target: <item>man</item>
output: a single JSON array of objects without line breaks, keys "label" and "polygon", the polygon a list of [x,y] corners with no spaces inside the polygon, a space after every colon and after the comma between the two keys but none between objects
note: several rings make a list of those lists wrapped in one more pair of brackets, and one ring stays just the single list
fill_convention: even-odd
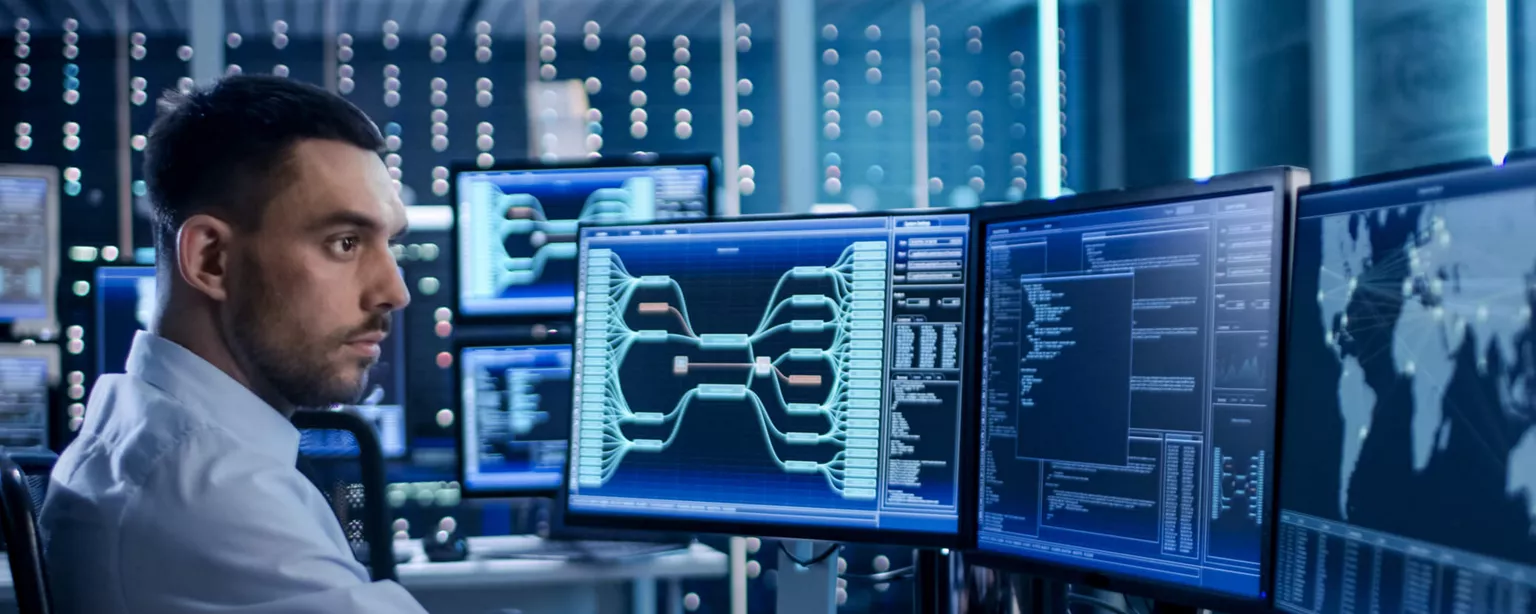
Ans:
[{"label": "man", "polygon": [[311,86],[273,77],[234,77],[187,96],[167,94],[145,151],[145,173],[154,207],[159,318],[133,341],[125,374],[102,376],[95,385],[78,439],[60,456],[41,519],[54,602],[64,613],[418,613],[424,610],[394,582],[370,583],[321,493],[295,469],[299,434],[289,421],[294,410],[356,402],[389,328],[389,314],[410,302],[389,244],[405,228],[405,210],[377,153],[383,140],[365,114],[341,98]]}]

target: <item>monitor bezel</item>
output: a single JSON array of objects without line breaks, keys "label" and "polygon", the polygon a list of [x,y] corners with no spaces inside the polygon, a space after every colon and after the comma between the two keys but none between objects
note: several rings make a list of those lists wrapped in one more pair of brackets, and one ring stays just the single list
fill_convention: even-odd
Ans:
[{"label": "monitor bezel", "polygon": [[[1301,188],[1293,212],[1292,233],[1303,216],[1303,200],[1346,191],[1463,172],[1499,172],[1495,169],[1510,169],[1509,172],[1526,173],[1536,172],[1536,149],[1510,151],[1502,163],[1497,163],[1490,158],[1483,156],[1314,184]],[[1282,552],[1279,546],[1279,516],[1284,510],[1281,482],[1285,458],[1284,440],[1285,424],[1283,411],[1276,423],[1276,460],[1272,473],[1275,487],[1271,497],[1273,508],[1270,517],[1277,520],[1272,523],[1273,543],[1270,559],[1271,570],[1277,566]],[[1277,394],[1282,405],[1291,386],[1289,353],[1282,352],[1279,366]],[[1297,314],[1291,303],[1298,298],[1287,294],[1284,336],[1281,341],[1282,348],[1288,346],[1290,326]],[[1269,591],[1272,611],[1280,611],[1275,604],[1276,580],[1271,572],[1270,583],[1266,587]],[[1294,234],[1290,241],[1289,249],[1294,253]],[[1341,522],[1346,525],[1356,526],[1347,522]]]},{"label": "monitor bezel", "polygon": [[[705,220],[712,220],[718,217],[720,161],[714,154],[700,153],[678,154],[637,154],[580,159],[570,159],[546,162],[539,159],[499,160],[484,168],[472,161],[457,161],[450,166],[449,179],[448,206],[452,212],[448,253],[454,292],[452,303],[456,316],[465,322],[476,323],[509,323],[557,319],[571,319],[575,310],[549,310],[514,313],[487,313],[469,314],[464,311],[463,274],[460,260],[462,247],[460,239],[460,208],[459,179],[461,174],[470,173],[516,171],[547,171],[647,167],[686,166],[703,166],[706,172]],[[665,220],[672,223],[680,220]]]},{"label": "monitor bezel", "polygon": [[[455,474],[464,497],[470,499],[543,498],[555,498],[562,488],[567,477],[565,467],[561,467],[559,484],[552,487],[524,488],[472,488],[468,479],[467,454],[468,439],[466,430],[472,417],[463,407],[464,381],[463,351],[470,349],[520,348],[542,348],[569,347],[574,354],[574,340],[517,341],[503,337],[492,338],[486,334],[467,338],[456,338],[451,347],[453,368],[452,403],[457,416],[457,423],[454,428]],[[571,409],[567,408],[565,419],[569,422]],[[565,462],[569,462],[569,442]]]},{"label": "monitor bezel", "polygon": [[61,278],[60,259],[62,240],[60,229],[60,211],[61,207],[60,188],[61,181],[59,167],[44,165],[16,164],[0,164],[0,177],[31,179],[41,179],[46,182],[45,223],[45,239],[48,243],[44,263],[43,297],[45,310],[43,319],[18,319],[10,320],[0,319],[0,325],[9,325],[11,336],[16,338],[31,337],[47,338],[58,329],[58,286]]},{"label": "monitor bezel", "polygon": [[[1166,185],[1085,193],[1052,200],[1041,199],[982,209],[975,217],[973,232],[980,252],[977,266],[985,271],[985,236],[991,224],[1078,213],[1121,210],[1185,200],[1273,190],[1276,201],[1275,221],[1280,224],[1279,301],[1283,309],[1289,309],[1291,247],[1290,240],[1295,218],[1295,205],[1298,189],[1309,182],[1309,171],[1293,167],[1273,167],[1218,176],[1203,180],[1188,179]],[[1276,531],[1274,486],[1264,508],[1271,520],[1261,533],[1259,592],[1249,597],[1118,572],[1112,572],[1074,563],[1030,558],[979,549],[974,531],[972,543],[964,555],[968,562],[998,569],[1028,573],[1065,582],[1228,612],[1267,612],[1271,601],[1273,569],[1272,552]],[[984,307],[979,299],[971,303],[977,325],[972,334],[978,356],[983,338]],[[1275,432],[1271,439],[1272,450],[1279,451],[1278,428],[1284,407],[1276,387]],[[980,380],[973,388],[973,407],[978,408],[975,451],[979,454],[980,428]],[[1284,310],[1276,317],[1276,339],[1284,338],[1289,317]],[[973,526],[979,525],[980,501],[972,500]],[[1283,348],[1277,364],[1277,383],[1283,376]],[[1277,461],[1268,466],[1271,485]],[[976,281],[978,298],[985,280]],[[979,482],[974,492],[979,496]]]},{"label": "monitor bezel", "polygon": [[[975,414],[968,405],[975,395],[976,380],[973,375],[979,352],[965,351],[962,358],[961,403],[958,419],[960,442],[957,472],[957,527],[955,533],[931,533],[918,531],[856,528],[835,526],[786,524],[768,521],[738,522],[711,519],[673,518],[662,516],[605,514],[575,511],[569,506],[570,458],[573,446],[567,448],[566,474],[558,494],[558,502],[565,511],[565,524],[577,527],[650,530],[720,535],[751,535],[769,538],[897,545],[932,548],[965,548],[975,540],[976,458],[966,452],[977,445]],[[968,233],[975,233],[975,209],[928,208],[893,211],[862,211],[819,214],[778,213],[743,216],[725,219],[698,219],[657,221],[620,225],[624,227],[699,224],[748,224],[757,222],[963,215],[968,217]],[[966,274],[969,280],[977,275],[978,242],[973,234],[968,235]],[[964,301],[973,302],[978,295],[976,283],[965,283]],[[578,228],[578,255],[584,232],[590,225]],[[967,330],[965,340],[970,341],[976,336]],[[976,324],[968,319],[968,327]]]}]

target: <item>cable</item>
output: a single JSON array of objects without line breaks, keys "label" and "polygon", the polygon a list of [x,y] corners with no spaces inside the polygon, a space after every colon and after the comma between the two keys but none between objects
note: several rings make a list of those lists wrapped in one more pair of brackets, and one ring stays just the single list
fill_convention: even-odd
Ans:
[{"label": "cable", "polygon": [[840,551],[842,544],[834,544],[829,547],[827,551],[808,560],[801,560],[792,553],[780,542],[778,546],[779,551],[785,555],[788,559],[801,567],[808,568],[825,561]]},{"label": "cable", "polygon": [[1129,614],[1125,607],[1099,598],[1075,593],[1069,593],[1067,597],[1069,602],[1076,602],[1108,610],[1117,614]]},{"label": "cable", "polygon": [[903,580],[915,578],[917,574],[915,565],[885,572],[870,574],[840,574],[839,578],[851,581],[866,582],[874,584],[883,584]]}]

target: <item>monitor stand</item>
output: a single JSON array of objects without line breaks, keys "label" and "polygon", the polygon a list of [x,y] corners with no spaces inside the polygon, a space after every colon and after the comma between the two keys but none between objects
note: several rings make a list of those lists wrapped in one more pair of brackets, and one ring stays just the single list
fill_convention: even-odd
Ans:
[{"label": "monitor stand", "polygon": [[[778,555],[778,590],[776,613],[781,614],[835,614],[837,607],[836,593],[837,585],[837,555],[832,555],[808,567],[802,566],[781,551]],[[804,540],[787,540],[782,543],[784,548],[801,561],[809,561],[835,547],[835,543]]]}]

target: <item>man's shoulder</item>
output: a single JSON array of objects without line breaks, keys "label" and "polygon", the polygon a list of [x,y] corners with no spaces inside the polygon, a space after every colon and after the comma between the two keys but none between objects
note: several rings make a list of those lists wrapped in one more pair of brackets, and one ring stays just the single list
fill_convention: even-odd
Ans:
[{"label": "man's shoulder", "polygon": [[78,439],[69,446],[61,457],[54,477],[67,483],[85,479],[132,486],[140,485],[158,468],[193,459],[185,458],[205,451],[210,446],[190,444],[197,441],[212,440],[216,444],[227,443],[230,436],[173,395],[131,375],[116,374],[102,377],[93,388],[87,409],[86,425]]}]

